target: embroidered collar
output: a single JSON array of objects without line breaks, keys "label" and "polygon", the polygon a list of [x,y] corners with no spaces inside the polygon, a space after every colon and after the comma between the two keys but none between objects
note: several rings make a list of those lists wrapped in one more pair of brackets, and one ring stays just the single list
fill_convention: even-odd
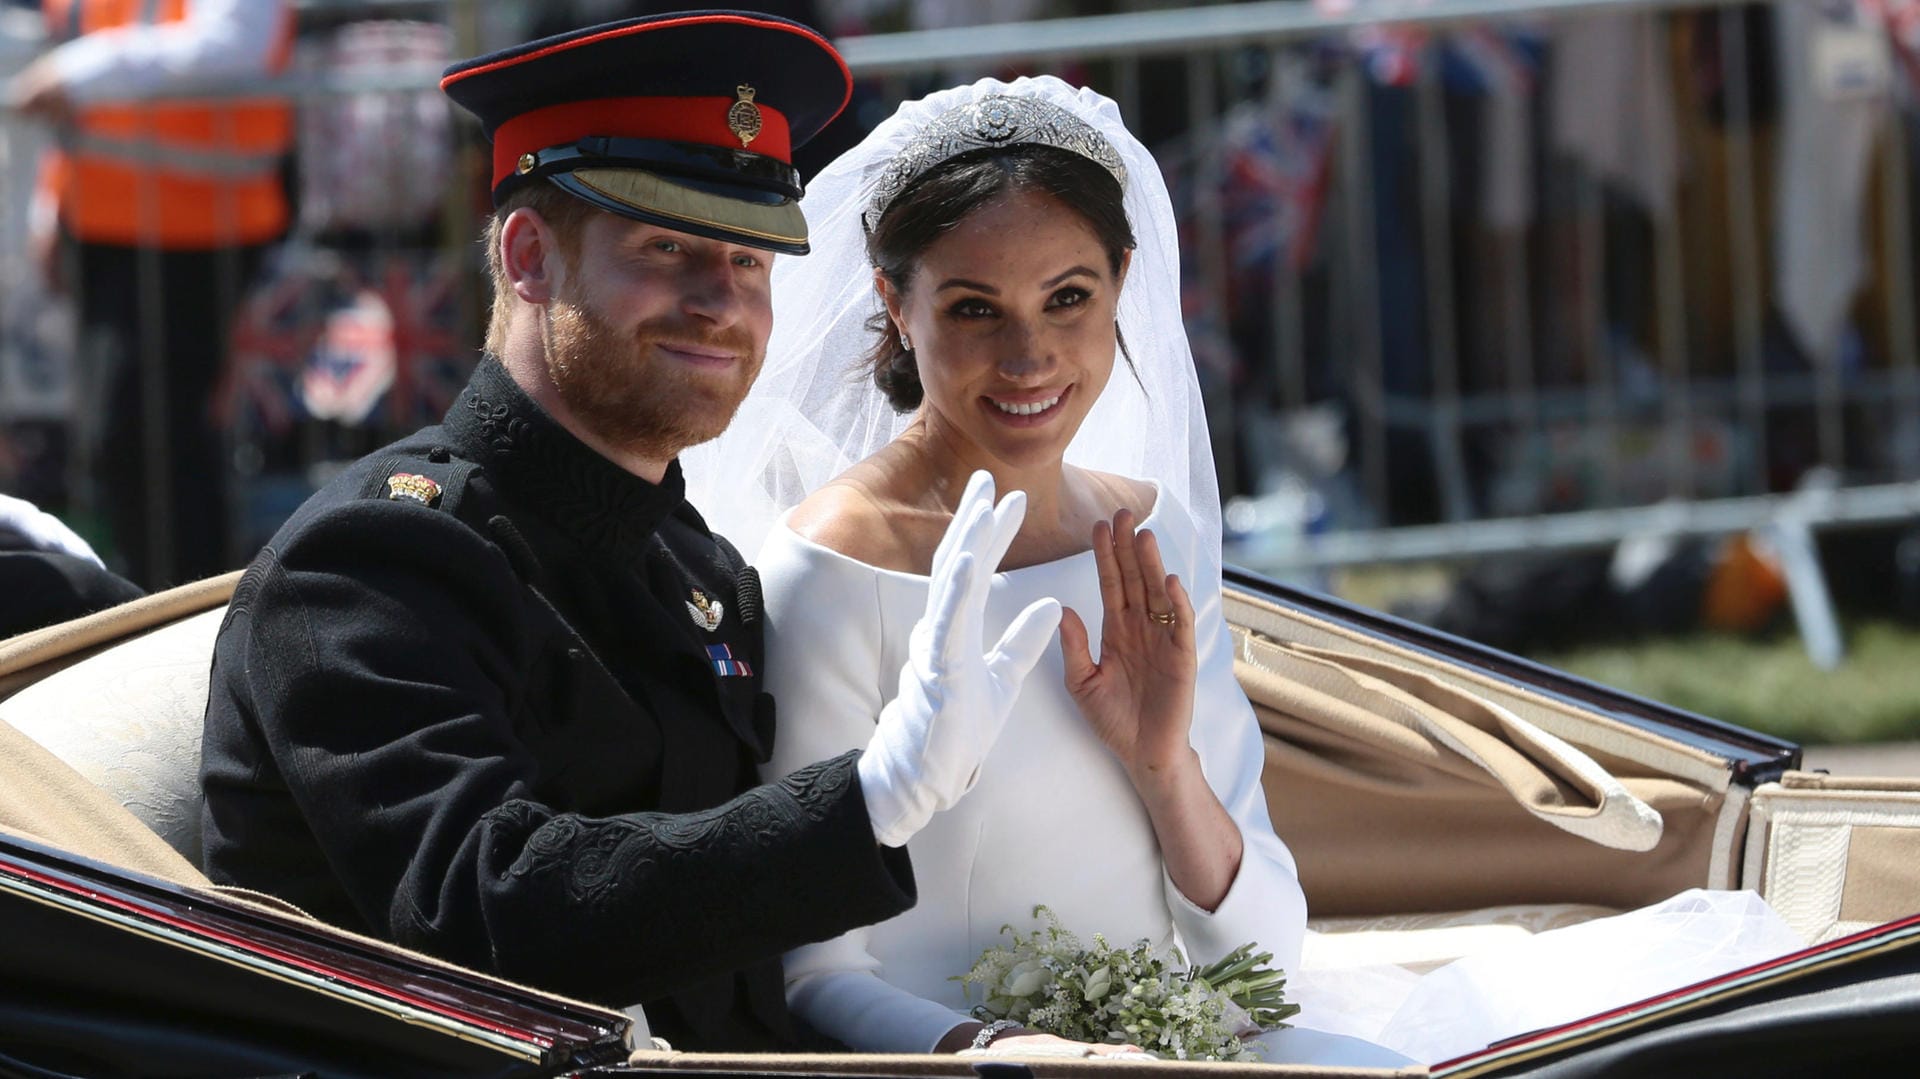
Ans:
[{"label": "embroidered collar", "polygon": [[653,484],[618,467],[567,432],[518,386],[496,357],[485,355],[447,414],[443,425],[465,456],[484,467],[506,499],[531,508],[566,533],[593,547],[615,552],[630,551],[646,540],[685,499],[685,485],[678,460],[671,462],[660,484]]}]

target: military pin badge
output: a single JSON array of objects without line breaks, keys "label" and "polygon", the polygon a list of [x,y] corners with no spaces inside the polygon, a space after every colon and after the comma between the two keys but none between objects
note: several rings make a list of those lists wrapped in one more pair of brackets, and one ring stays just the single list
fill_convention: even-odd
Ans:
[{"label": "military pin badge", "polygon": [[723,616],[723,606],[721,602],[709,597],[699,589],[692,589],[691,600],[686,604],[688,611],[696,625],[710,632],[717,630]]},{"label": "military pin badge", "polygon": [[761,109],[753,102],[757,92],[751,85],[741,84],[736,87],[737,99],[730,107],[727,116],[728,127],[740,140],[742,147],[747,147],[762,131]]},{"label": "military pin badge", "polygon": [[389,500],[402,501],[413,501],[429,507],[436,506],[441,496],[441,488],[437,482],[426,476],[410,473],[393,473],[387,480],[386,496]]}]

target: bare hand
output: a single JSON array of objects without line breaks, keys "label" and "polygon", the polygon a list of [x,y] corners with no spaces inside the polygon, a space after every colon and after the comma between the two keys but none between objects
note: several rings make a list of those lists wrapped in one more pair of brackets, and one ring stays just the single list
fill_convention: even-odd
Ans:
[{"label": "bare hand", "polygon": [[27,240],[28,256],[43,287],[49,296],[58,297],[66,294],[66,282],[62,260],[62,246],[57,225],[37,226],[30,227]]},{"label": "bare hand", "polygon": [[1138,1046],[1079,1042],[1049,1034],[1033,1032],[1016,1028],[994,1038],[985,1051],[996,1055],[1019,1056],[1024,1054],[1056,1056],[1065,1051],[1078,1050],[1082,1055],[1099,1057],[1112,1056],[1140,1056],[1145,1054]]},{"label": "bare hand", "polygon": [[73,109],[63,81],[54,65],[43,58],[31,64],[14,76],[7,86],[7,100],[10,107],[23,115],[57,124],[66,122],[71,118]]},{"label": "bare hand", "polygon": [[1096,524],[1092,538],[1104,610],[1100,662],[1092,661],[1088,632],[1076,611],[1063,611],[1061,633],[1067,688],[1096,735],[1120,760],[1137,784],[1152,776],[1161,775],[1192,754],[1189,741],[1197,664],[1193,613],[1187,592],[1175,576],[1167,574],[1153,533],[1135,530],[1132,511],[1123,509],[1111,521]]}]

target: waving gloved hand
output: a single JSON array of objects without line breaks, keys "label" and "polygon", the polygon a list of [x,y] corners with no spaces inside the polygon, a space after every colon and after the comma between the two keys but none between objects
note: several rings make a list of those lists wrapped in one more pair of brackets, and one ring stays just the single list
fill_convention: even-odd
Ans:
[{"label": "waving gloved hand", "polygon": [[983,617],[991,577],[1019,529],[1025,510],[1025,494],[1014,491],[995,508],[992,476],[976,471],[933,558],[926,611],[910,633],[908,662],[901,671],[897,696],[882,709],[875,732],[859,762],[858,773],[876,837],[884,845],[901,846],[937,812],[951,806],[972,787],[1024,681],[1054,633],[1060,617],[1060,604],[1049,597],[1030,604],[989,650],[983,650]]}]

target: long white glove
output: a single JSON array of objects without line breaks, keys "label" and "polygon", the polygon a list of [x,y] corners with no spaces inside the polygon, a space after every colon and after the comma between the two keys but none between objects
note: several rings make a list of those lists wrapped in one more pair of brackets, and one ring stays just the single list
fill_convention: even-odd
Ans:
[{"label": "long white glove", "polygon": [[982,651],[983,619],[991,577],[1019,529],[1025,510],[1025,493],[1013,492],[995,508],[993,478],[983,470],[972,477],[934,557],[926,611],[910,632],[908,661],[901,670],[897,696],[882,709],[874,735],[858,763],[858,774],[876,837],[884,846],[903,846],[936,812],[952,806],[972,787],[1024,681],[1057,628],[1061,607],[1052,597],[1033,602],[1013,622],[990,651]]}]

